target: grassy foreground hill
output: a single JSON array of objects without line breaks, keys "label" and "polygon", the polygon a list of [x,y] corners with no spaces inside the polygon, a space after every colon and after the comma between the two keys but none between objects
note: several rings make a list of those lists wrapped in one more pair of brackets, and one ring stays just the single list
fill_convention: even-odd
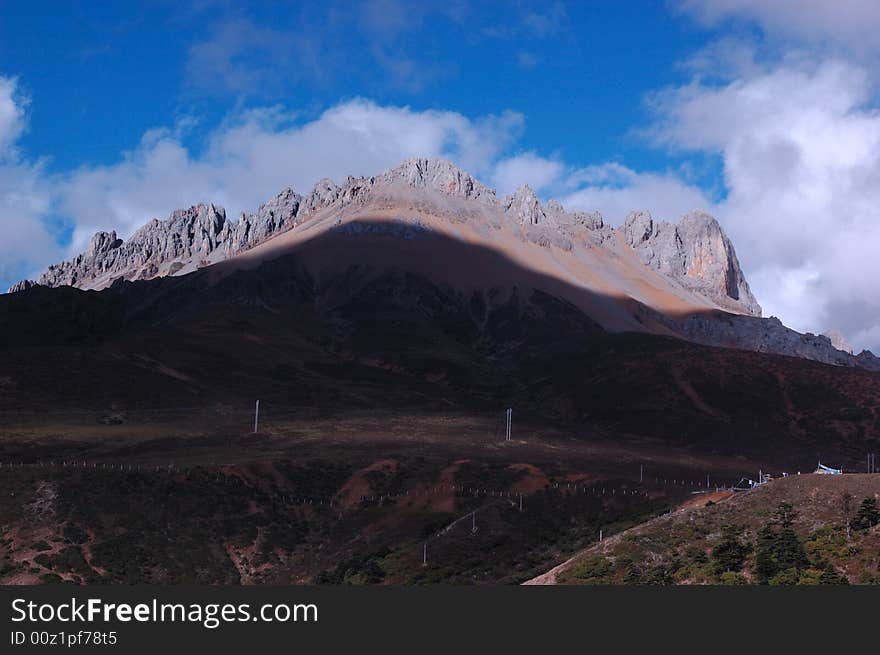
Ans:
[{"label": "grassy foreground hill", "polygon": [[880,584],[880,515],[876,512],[880,495],[880,475],[850,474],[839,476],[801,475],[778,479],[748,492],[699,495],[679,509],[608,538],[583,551],[528,584]]}]

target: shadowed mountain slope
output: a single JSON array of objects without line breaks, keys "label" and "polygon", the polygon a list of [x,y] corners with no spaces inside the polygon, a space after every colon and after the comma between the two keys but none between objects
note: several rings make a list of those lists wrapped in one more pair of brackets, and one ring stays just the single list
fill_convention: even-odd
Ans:
[{"label": "shadowed mountain slope", "polygon": [[5,415],[67,408],[100,411],[241,403],[257,397],[273,407],[322,409],[331,413],[362,410],[491,412],[512,404],[520,417],[564,426],[578,434],[625,435],[652,439],[705,452],[757,455],[779,463],[813,461],[818,449],[860,462],[865,446],[877,446],[880,433],[880,376],[859,369],[834,367],[789,357],[707,347],[653,333],[663,328],[656,311],[629,298],[604,296],[517,263],[496,250],[398,222],[351,222],[296,244],[272,243],[272,257],[256,248],[245,256],[183,276],[116,284],[101,292],[39,287],[0,298],[0,377],[3,381],[0,410]]}]

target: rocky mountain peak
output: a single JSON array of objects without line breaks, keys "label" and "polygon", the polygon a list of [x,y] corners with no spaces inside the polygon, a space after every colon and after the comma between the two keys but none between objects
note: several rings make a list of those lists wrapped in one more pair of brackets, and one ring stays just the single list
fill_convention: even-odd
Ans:
[{"label": "rocky mountain peak", "polygon": [[100,231],[93,235],[84,253],[85,257],[93,257],[111,250],[121,245],[122,240],[117,238],[117,234],[115,231],[107,232]]},{"label": "rocky mountain peak", "polygon": [[648,210],[631,211],[627,216],[622,227],[624,238],[627,243],[635,248],[641,244],[649,240],[654,234],[654,225],[652,215]]},{"label": "rocky mountain peak", "polygon": [[274,234],[292,228],[297,222],[303,202],[302,196],[291,189],[286,188],[269,201],[260,206],[253,214],[242,214],[239,220],[234,226],[229,228],[229,235],[222,235],[227,255],[231,255],[251,247],[265,240]]},{"label": "rocky mountain peak", "polygon": [[[528,184],[524,184],[517,189],[515,193],[505,198],[503,205],[503,211],[507,214],[513,215],[517,219],[519,223],[526,225],[537,225],[542,224],[546,221],[547,216],[537,197]],[[560,208],[562,207],[556,203]]]},{"label": "rocky mountain peak", "polygon": [[492,203],[496,201],[495,191],[479,182],[472,176],[445,159],[437,158],[413,158],[405,161],[399,166],[386,172],[382,177],[385,182],[393,182],[399,180],[414,188],[428,188],[437,190],[451,196],[482,201],[488,203]]},{"label": "rocky mountain peak", "polygon": [[165,222],[155,220],[136,232],[129,241],[129,245],[140,242],[148,247],[157,247],[174,257],[196,253],[208,255],[216,248],[219,242],[218,238],[226,225],[226,213],[224,208],[209,204],[199,204],[186,209],[174,210]]},{"label": "rocky mountain peak", "polygon": [[[152,219],[124,242],[113,232],[97,232],[81,254],[70,260],[50,267],[38,281],[49,286],[70,285],[85,288],[103,288],[118,278],[140,279],[192,271],[258,245],[276,234],[292,229],[320,210],[366,202],[378,186],[405,184],[408,188],[436,191],[455,198],[480,202],[510,218],[512,223],[525,227],[522,238],[537,244],[571,250],[577,229],[582,227],[604,237],[592,240],[601,246],[612,233],[599,213],[567,212],[558,201],[550,201],[543,207],[533,189],[526,184],[499,202],[493,190],[447,160],[436,158],[412,158],[376,177],[362,178],[348,177],[341,187],[329,178],[321,179],[305,197],[287,187],[252,213],[243,213],[237,222],[228,221],[224,208],[205,203],[173,211],[166,220]],[[648,211],[632,212],[619,230],[646,265],[717,302],[720,307],[759,316],[760,311],[741,272],[733,247],[714,218],[700,211],[687,214],[676,224],[654,220]]]},{"label": "rocky mountain peak", "polygon": [[[617,230],[606,225],[600,212],[567,212],[560,202],[552,200],[543,205],[528,184],[499,201],[494,191],[444,159],[412,158],[376,177],[347,177],[341,186],[328,178],[319,181],[305,197],[287,187],[252,213],[242,213],[237,221],[229,221],[222,207],[204,203],[173,211],[165,220],[151,219],[124,242],[115,232],[97,232],[79,255],[48,268],[38,281],[24,280],[10,287],[10,292],[25,292],[36,284],[53,287],[68,285],[86,289],[103,289],[121,281],[188,273],[239,254],[297,226],[321,212],[314,220],[340,225],[343,212],[357,218],[356,209],[376,200],[383,209],[430,211],[439,205],[438,220],[452,204],[458,221],[487,221],[493,228],[510,230],[522,242],[569,252],[587,246],[600,260],[606,247],[618,258],[619,237],[632,248],[642,263],[651,269],[729,313],[702,311],[686,318],[668,316],[668,327],[686,338],[706,344],[782,353],[836,364],[880,370],[880,360],[867,351],[855,356],[840,335],[801,335],[773,319],[760,319],[761,309],[748,287],[733,246],[716,219],[702,210],[683,215],[676,223],[655,220],[649,211],[631,212]],[[460,200],[455,203],[438,202],[435,192]],[[363,233],[363,226],[356,222],[349,224],[351,234]],[[691,294],[681,294],[681,299],[692,303]],[[405,239],[413,228],[402,231]]]},{"label": "rocky mountain peak", "polygon": [[340,197],[341,189],[331,178],[323,178],[317,182],[311,191],[302,201],[302,206],[301,211],[303,215],[308,214],[328,206],[335,202]]},{"label": "rocky mountain peak", "polygon": [[715,218],[703,211],[694,211],[682,216],[677,223],[655,221],[648,211],[637,211],[629,214],[620,229],[624,239],[636,252],[643,263],[663,274],[676,280],[687,288],[707,296],[726,309],[755,316],[761,316],[761,309],[749,288],[732,244]]},{"label": "rocky mountain peak", "polygon": [[600,230],[605,226],[602,214],[598,211],[589,212],[577,211],[572,214],[572,218],[575,224],[582,225],[591,230]]}]

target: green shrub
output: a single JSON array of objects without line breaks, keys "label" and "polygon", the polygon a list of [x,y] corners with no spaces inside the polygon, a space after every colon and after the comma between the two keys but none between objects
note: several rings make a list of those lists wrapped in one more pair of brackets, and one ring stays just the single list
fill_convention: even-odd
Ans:
[{"label": "green shrub", "polygon": [[720,584],[730,586],[738,586],[747,584],[747,580],[742,574],[732,571],[726,571],[719,576]]},{"label": "green shrub", "polygon": [[578,579],[597,582],[609,577],[613,571],[613,565],[607,558],[601,555],[596,555],[590,557],[580,564],[574,569],[573,574]]},{"label": "green shrub", "polygon": [[685,550],[685,556],[692,562],[696,564],[703,564],[709,561],[704,548],[694,544],[689,544]]},{"label": "green shrub", "polygon": [[776,573],[773,577],[769,579],[768,583],[773,586],[780,586],[795,585],[799,583],[800,575],[796,569],[792,568],[789,568]]}]

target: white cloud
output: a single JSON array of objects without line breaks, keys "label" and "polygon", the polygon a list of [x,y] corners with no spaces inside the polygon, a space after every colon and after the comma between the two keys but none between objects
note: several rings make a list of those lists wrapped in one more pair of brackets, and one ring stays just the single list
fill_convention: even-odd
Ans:
[{"label": "white cloud", "polygon": [[508,195],[524,184],[528,184],[537,193],[552,191],[557,187],[567,174],[567,167],[561,160],[542,157],[532,152],[529,152],[505,158],[497,162],[493,169],[491,180],[499,195]]},{"label": "white cloud", "polygon": [[155,130],[145,135],[138,146],[115,165],[82,168],[68,176],[61,189],[61,209],[76,224],[71,251],[78,251],[97,229],[116,229],[125,237],[151,217],[164,217],[172,209],[205,200],[223,205],[231,218],[245,210],[252,210],[286,186],[306,193],[323,176],[341,180],[347,175],[374,175],[412,156],[446,156],[477,173],[489,171],[502,152],[517,139],[522,127],[522,115],[510,112],[474,119],[449,111],[415,111],[405,107],[383,107],[364,100],[354,100],[333,107],[311,122],[296,124],[279,109],[253,110],[223,124],[208,139],[204,152],[196,157],[183,145],[179,135],[170,130]]},{"label": "white cloud", "polygon": [[753,21],[759,24],[767,33],[784,37],[839,46],[850,51],[879,51],[880,47],[876,34],[876,27],[880,22],[880,4],[875,0],[679,0],[678,7],[706,25],[713,26],[727,19],[737,19]]},{"label": "white cloud", "polygon": [[695,83],[658,94],[652,101],[660,115],[652,133],[656,142],[667,147],[717,153],[723,161],[727,197],[717,208],[720,219],[733,238],[756,295],[768,313],[775,314],[796,329],[818,332],[832,327],[841,331],[859,347],[879,348],[880,340],[860,341],[876,334],[880,321],[880,294],[876,293],[880,272],[880,141],[880,112],[869,106],[874,92],[869,75],[858,66],[834,60],[814,65],[783,65],[774,70],[716,86]]},{"label": "white cloud", "polygon": [[620,224],[628,213],[636,209],[649,209],[657,219],[673,220],[694,209],[714,210],[714,205],[702,190],[685,182],[675,173],[639,172],[615,162],[578,168],[567,163],[559,157],[543,157],[532,151],[501,158],[493,165],[490,179],[500,195],[510,194],[523,184],[527,184],[544,199],[557,198],[567,210],[601,211],[607,223]]},{"label": "white cloud", "polygon": [[612,163],[583,168],[572,173],[568,179],[569,191],[559,199],[566,208],[586,211],[599,210],[610,224],[620,224],[630,211],[638,209],[648,209],[655,218],[662,220],[675,220],[684,213],[695,209],[714,210],[711,200],[699,189],[682,181],[680,177],[672,173],[638,172],[617,163]]},{"label": "white cloud", "polygon": [[13,158],[15,154],[15,144],[25,128],[25,108],[26,100],[16,96],[17,79],[0,76],[0,162]]},{"label": "white cloud", "polygon": [[50,204],[50,193],[46,180],[44,168],[41,162],[29,162],[22,160],[18,152],[17,141],[26,128],[25,100],[18,96],[16,79],[0,76],[0,226],[2,233],[0,240],[0,281],[10,282],[21,276],[31,273],[41,264],[58,255],[59,249],[42,221],[48,212]]}]

